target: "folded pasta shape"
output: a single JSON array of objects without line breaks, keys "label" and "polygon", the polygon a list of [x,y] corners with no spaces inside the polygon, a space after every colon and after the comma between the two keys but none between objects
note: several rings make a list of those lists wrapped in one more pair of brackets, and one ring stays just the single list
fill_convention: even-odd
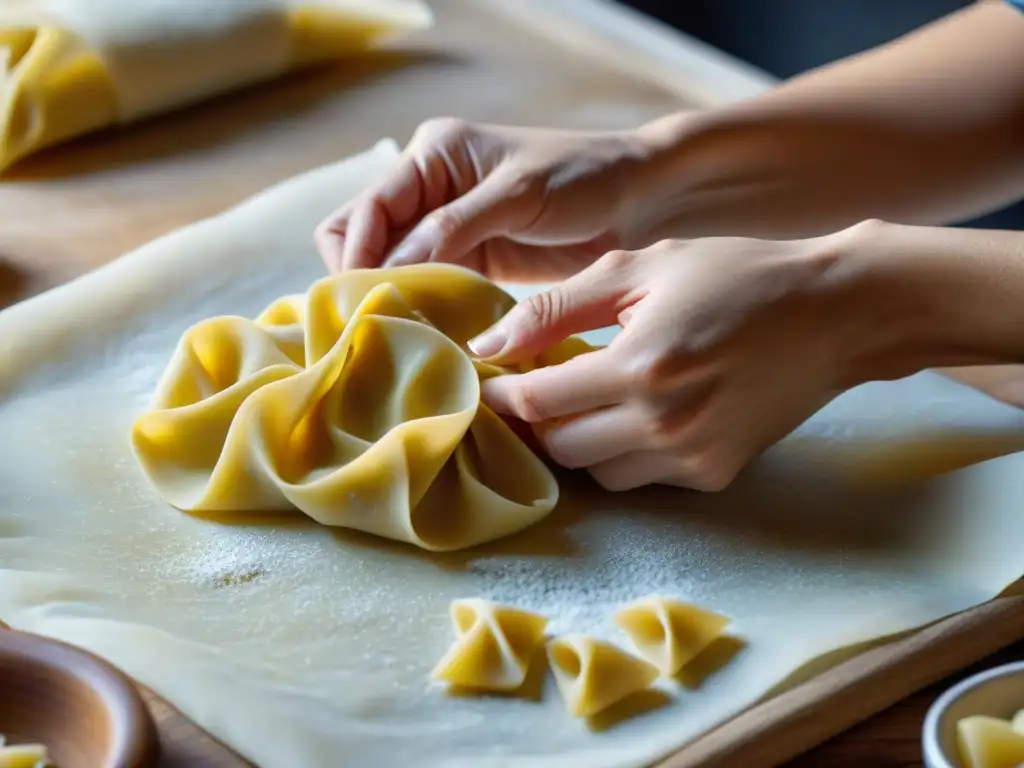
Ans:
[{"label": "folded pasta shape", "polygon": [[658,596],[649,596],[620,609],[614,616],[614,621],[630,638],[640,655],[655,665],[663,675],[669,676],[677,673],[720,636],[729,622],[727,618],[693,604]]},{"label": "folded pasta shape", "polygon": [[547,646],[548,658],[558,687],[570,715],[577,717],[590,717],[634,694],[646,689],[657,679],[659,673],[655,666],[623,650],[611,643],[580,634],[570,634],[553,639]]},{"label": "folded pasta shape", "polygon": [[514,691],[523,685],[532,660],[542,644],[548,620],[541,615],[507,605],[498,604],[479,598],[454,600],[449,609],[457,640],[430,674],[433,679],[458,687],[486,691]]},{"label": "folded pasta shape", "polygon": [[513,534],[546,517],[558,501],[558,483],[550,470],[480,398],[480,378],[564,361],[591,348],[578,338],[568,339],[529,363],[508,370],[471,358],[465,344],[515,305],[509,294],[476,273],[453,265],[423,264],[384,270],[356,270],[316,282],[305,295],[282,297],[253,321],[228,315],[201,322],[185,333],[159,383],[150,409],[135,420],[130,439],[144,474],[164,499],[179,509],[197,512],[246,513],[297,508],[322,524],[354,529],[436,551],[457,550]]},{"label": "folded pasta shape", "polygon": [[0,171],[29,153],[99,129],[158,114],[295,70],[366,50],[385,35],[430,25],[430,11],[420,0],[5,0],[0,6]]},{"label": "folded pasta shape", "polygon": [[1010,721],[988,716],[971,716],[959,720],[957,724],[958,745],[961,759],[965,768],[1016,768],[1024,763],[1024,734],[1016,731]]},{"label": "folded pasta shape", "polygon": [[1011,725],[1016,732],[1024,736],[1024,709],[1020,709],[1014,716],[1011,721]]}]

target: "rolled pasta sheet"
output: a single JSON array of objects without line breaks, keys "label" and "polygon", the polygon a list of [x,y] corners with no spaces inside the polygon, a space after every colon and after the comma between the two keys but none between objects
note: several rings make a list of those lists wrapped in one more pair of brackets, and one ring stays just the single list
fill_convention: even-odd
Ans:
[{"label": "rolled pasta sheet", "polygon": [[508,692],[520,688],[525,680],[532,660],[542,645],[548,620],[541,615],[510,606],[495,603],[482,599],[474,598],[453,601],[450,610],[456,641],[430,674],[433,679],[456,687],[485,691]]},{"label": "rolled pasta sheet", "polygon": [[1016,768],[1024,763],[1024,735],[1016,731],[1010,721],[988,716],[972,716],[961,719],[957,725],[958,746],[964,768]]},{"label": "rolled pasta sheet", "polygon": [[654,665],[623,650],[611,643],[580,634],[560,636],[548,643],[547,653],[557,686],[563,698],[567,710],[573,717],[590,717],[634,694],[646,689],[658,678],[658,670]]},{"label": "rolled pasta sheet", "polygon": [[27,154],[96,130],[165,112],[304,67],[364,51],[388,35],[430,25],[430,9],[418,0],[5,0],[0,6],[0,171]]},{"label": "rolled pasta sheet", "polygon": [[481,378],[564,361],[591,348],[579,339],[568,339],[534,360],[506,370],[471,358],[465,342],[488,327],[515,304],[511,296],[478,274],[454,265],[426,264],[387,270],[356,270],[320,280],[305,295],[282,297],[254,320],[232,316],[214,317],[186,330],[160,381],[150,407],[133,423],[132,446],[144,474],[163,498],[181,510],[225,514],[298,509],[324,525],[354,529],[436,551],[457,550],[510,535],[547,517],[559,498],[558,482],[548,467],[519,439],[505,421],[480,402]]},{"label": "rolled pasta sheet", "polygon": [[615,623],[627,634],[641,656],[655,665],[663,675],[674,675],[696,657],[721,635],[729,622],[728,618],[693,604],[659,596],[651,596],[637,601],[619,610],[614,617]]}]

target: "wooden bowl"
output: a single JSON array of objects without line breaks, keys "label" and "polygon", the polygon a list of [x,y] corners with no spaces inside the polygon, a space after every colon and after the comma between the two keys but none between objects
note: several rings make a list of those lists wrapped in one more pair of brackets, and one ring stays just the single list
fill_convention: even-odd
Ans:
[{"label": "wooden bowl", "polygon": [[159,758],[159,743],[154,722],[140,695],[127,677],[103,660],[81,649],[47,638],[0,628],[0,734],[6,735],[8,744],[41,743],[47,748],[51,761],[59,768],[154,768]]}]

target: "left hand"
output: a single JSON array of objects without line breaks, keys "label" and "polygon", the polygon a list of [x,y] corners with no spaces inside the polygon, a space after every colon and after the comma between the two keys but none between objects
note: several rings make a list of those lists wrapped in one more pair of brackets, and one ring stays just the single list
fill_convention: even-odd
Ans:
[{"label": "left hand", "polygon": [[624,328],[609,346],[556,366],[485,381],[483,398],[495,411],[533,424],[545,449],[556,462],[570,468],[585,468],[607,490],[625,490],[657,482],[709,491],[724,489],[749,460],[786,435],[844,389],[869,377],[867,371],[903,343],[891,306],[862,291],[862,272],[847,255],[867,223],[830,236],[791,242],[730,238],[664,242],[637,252],[614,251],[567,281],[519,303],[501,322],[470,344],[479,356],[504,362],[534,354],[570,335],[620,323]]}]

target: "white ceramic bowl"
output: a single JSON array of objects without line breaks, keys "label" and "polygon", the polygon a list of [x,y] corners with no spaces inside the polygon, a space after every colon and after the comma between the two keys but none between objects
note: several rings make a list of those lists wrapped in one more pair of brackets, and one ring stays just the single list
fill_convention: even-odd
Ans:
[{"label": "white ceramic bowl", "polygon": [[1018,710],[1024,709],[1024,662],[1017,662],[988,670],[964,680],[941,695],[929,709],[924,722],[922,740],[924,762],[927,768],[965,768],[959,758],[957,743],[957,724],[960,719],[974,715],[985,715],[1007,719],[1011,718]]}]

